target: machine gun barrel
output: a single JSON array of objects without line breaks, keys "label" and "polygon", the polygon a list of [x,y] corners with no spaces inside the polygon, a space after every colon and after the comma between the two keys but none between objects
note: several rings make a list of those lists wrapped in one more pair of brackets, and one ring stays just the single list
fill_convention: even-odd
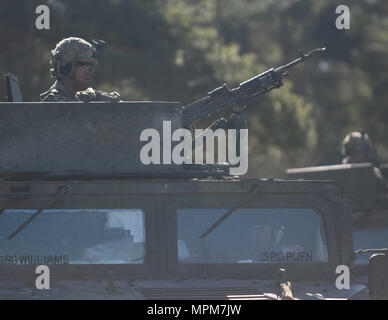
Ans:
[{"label": "machine gun barrel", "polygon": [[254,96],[268,92],[283,85],[282,79],[288,75],[288,70],[292,67],[300,63],[317,54],[323,53],[327,48],[319,48],[313,50],[306,54],[301,52],[301,57],[285,65],[281,66],[276,69],[272,68],[240,84],[239,87],[230,90],[226,84],[208,93],[208,95],[188,105],[183,107],[183,122],[185,127],[189,127],[199,120],[216,114],[226,107],[235,106],[245,106],[249,100]]},{"label": "machine gun barrel", "polygon": [[291,68],[292,67],[306,60],[312,56],[318,54],[322,53],[326,51],[326,50],[325,46],[324,48],[318,48],[313,50],[306,54],[305,55],[302,51],[300,52],[301,56],[301,57],[283,66],[281,66],[275,69],[275,72],[284,72]]}]

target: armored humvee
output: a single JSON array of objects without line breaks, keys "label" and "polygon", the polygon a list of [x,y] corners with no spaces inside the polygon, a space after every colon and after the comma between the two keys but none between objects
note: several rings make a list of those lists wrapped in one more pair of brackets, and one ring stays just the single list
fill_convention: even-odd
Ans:
[{"label": "armored humvee", "polygon": [[[337,267],[346,265],[353,273],[354,261],[350,199],[343,189],[331,182],[248,179],[228,175],[229,166],[144,164],[139,156],[146,141],[141,141],[140,136],[144,129],[163,130],[163,121],[171,121],[172,131],[184,125],[181,103],[158,102],[70,103],[0,103],[0,299],[311,299],[331,299],[381,298],[385,288],[375,281],[381,260],[371,266],[372,284],[368,284],[368,279],[351,277],[350,288],[338,289]],[[48,265],[50,273],[50,289],[37,289],[37,265]]]},{"label": "armored humvee", "polygon": [[[212,91],[205,97],[185,107],[178,103],[162,102],[23,103],[16,77],[9,75],[7,85],[9,102],[0,104],[0,299],[168,299],[336,299],[387,298],[386,259],[378,255],[371,259],[368,278],[355,278],[350,199],[342,188],[331,182],[246,179],[233,175],[245,151],[247,121],[244,109],[249,98],[280,87],[290,68],[325,49],[316,49],[279,68],[269,70],[231,89],[225,85]],[[191,152],[186,155],[187,147],[195,146],[195,160],[201,160],[201,140],[207,143],[209,131],[219,129],[236,131],[233,162],[216,164],[190,163]],[[233,107],[231,118],[217,120],[200,134],[188,139],[197,120],[210,116],[229,106]],[[42,264],[50,274],[50,286],[36,274]],[[224,159],[218,138],[218,159]],[[349,283],[349,270],[353,272]]]}]

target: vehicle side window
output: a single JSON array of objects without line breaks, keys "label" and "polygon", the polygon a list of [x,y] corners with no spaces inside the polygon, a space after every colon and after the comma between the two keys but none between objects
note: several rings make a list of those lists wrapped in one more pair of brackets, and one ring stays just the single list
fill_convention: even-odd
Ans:
[{"label": "vehicle side window", "polygon": [[144,212],[140,209],[77,209],[45,210],[12,239],[8,239],[9,235],[33,215],[36,210],[19,210],[5,210],[0,217],[0,264],[129,264],[136,264],[143,263],[145,252],[145,235]]},{"label": "vehicle side window", "polygon": [[178,220],[178,262],[183,263],[299,263],[328,262],[328,257],[323,222],[318,212],[313,209],[299,208],[241,208],[236,210],[224,220],[222,219],[228,211],[228,209],[203,208],[189,209],[182,208],[177,210]]}]

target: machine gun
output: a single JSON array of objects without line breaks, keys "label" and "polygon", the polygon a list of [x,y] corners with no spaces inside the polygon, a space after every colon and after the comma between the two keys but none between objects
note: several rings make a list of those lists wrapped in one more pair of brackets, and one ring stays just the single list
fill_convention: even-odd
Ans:
[{"label": "machine gun", "polygon": [[248,101],[254,96],[268,92],[283,85],[282,79],[288,75],[288,70],[292,67],[304,61],[313,56],[324,52],[327,48],[317,48],[306,54],[300,51],[301,57],[285,65],[281,66],[276,69],[272,68],[240,84],[237,88],[229,89],[226,84],[208,93],[208,95],[198,100],[187,106],[183,107],[183,119],[184,127],[188,128],[192,127],[196,121],[209,117],[216,114],[224,108],[232,106],[234,110],[230,119],[226,119],[222,118],[215,121],[208,129],[215,130],[219,128],[232,128],[239,129],[247,127],[247,119],[244,110]]}]

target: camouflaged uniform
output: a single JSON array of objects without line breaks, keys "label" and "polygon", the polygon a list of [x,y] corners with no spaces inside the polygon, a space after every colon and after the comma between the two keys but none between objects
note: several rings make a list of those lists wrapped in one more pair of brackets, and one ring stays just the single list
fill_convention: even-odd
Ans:
[{"label": "camouflaged uniform", "polygon": [[77,63],[80,63],[93,65],[97,64],[97,59],[99,55],[96,48],[92,44],[80,38],[72,37],[61,40],[56,46],[55,49],[51,51],[50,58],[50,71],[53,77],[57,78],[56,82],[51,86],[49,90],[40,95],[41,101],[48,102],[85,101],[83,102],[94,101],[110,101],[115,102],[120,101],[120,95],[116,92],[109,93],[102,91],[89,88],[83,91],[78,91],[74,96],[68,92],[63,83],[63,79],[65,79],[73,73]]},{"label": "camouflaged uniform", "polygon": [[[369,153],[372,147],[369,137],[366,133],[359,132],[355,131],[348,134],[345,138],[343,142],[343,153],[344,157],[342,161],[343,164],[347,164],[358,163],[352,155],[355,150],[357,150],[360,152],[364,152],[369,155]],[[374,174],[376,178],[378,189],[380,193],[380,198],[386,199],[388,196],[388,183],[384,177],[381,171],[375,163],[374,170]]]},{"label": "camouflaged uniform", "polygon": [[120,101],[120,95],[116,92],[107,93],[99,90],[95,90],[91,88],[83,91],[78,91],[75,96],[70,95],[61,81],[57,80],[50,88],[49,90],[41,94],[40,97],[42,102],[57,102],[80,101],[86,102],[93,101],[107,101],[116,102]]},{"label": "camouflaged uniform", "polygon": [[40,95],[41,101],[46,102],[58,102],[75,101],[79,101],[76,97],[69,94],[62,82],[63,81],[57,80],[50,88],[49,90],[45,92]]}]

